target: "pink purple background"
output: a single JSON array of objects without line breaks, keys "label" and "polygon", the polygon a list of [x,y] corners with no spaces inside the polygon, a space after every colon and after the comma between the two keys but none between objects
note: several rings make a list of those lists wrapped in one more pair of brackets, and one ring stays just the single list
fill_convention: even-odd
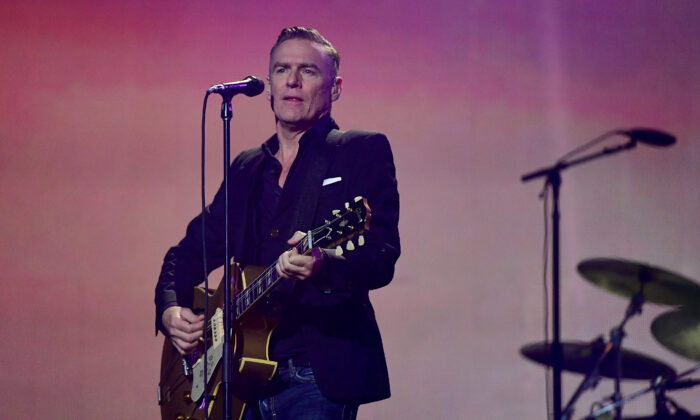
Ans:
[{"label": "pink purple background", "polygon": [[[156,392],[162,338],[153,336],[153,289],[165,250],[183,235],[185,223],[199,210],[199,129],[202,94],[210,84],[266,73],[269,48],[282,27],[299,24],[318,28],[341,50],[345,90],[333,113],[343,128],[363,128],[387,132],[394,150],[402,202],[401,231],[404,249],[393,284],[372,294],[385,343],[393,389],[393,398],[361,408],[359,419],[540,419],[545,417],[545,370],[518,355],[521,345],[543,339],[542,241],[543,219],[540,182],[521,184],[519,175],[549,163],[585,141],[613,128],[643,126],[662,128],[679,136],[675,147],[661,150],[643,147],[565,173],[562,207],[563,338],[586,340],[605,333],[622,317],[626,301],[585,283],[574,269],[583,258],[613,256],[648,262],[700,280],[700,1],[447,1],[423,2],[333,1],[324,2],[140,1],[21,1],[0,5],[0,176],[2,297],[0,403],[3,418],[110,419],[159,417]],[[272,132],[273,120],[264,96],[234,99],[233,150],[254,147]],[[694,365],[657,344],[648,330],[652,319],[667,308],[647,304],[643,314],[629,323],[626,345],[684,370]],[[218,185],[221,169],[219,105],[215,98],[208,111],[208,197]],[[612,382],[604,381],[578,405],[577,417],[583,417],[590,403],[612,393]],[[700,413],[700,389],[671,394],[693,412]],[[653,403],[649,396],[629,405],[627,414],[650,414]],[[568,400],[580,377],[566,374],[564,396]],[[645,382],[627,382],[622,389],[627,393],[643,388]]]}]

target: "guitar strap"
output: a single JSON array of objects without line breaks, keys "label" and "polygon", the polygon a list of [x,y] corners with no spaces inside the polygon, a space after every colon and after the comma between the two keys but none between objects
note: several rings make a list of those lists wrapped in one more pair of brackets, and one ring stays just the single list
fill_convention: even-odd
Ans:
[{"label": "guitar strap", "polygon": [[338,147],[342,144],[341,140],[345,132],[333,128],[328,134],[319,151],[308,163],[309,167],[304,185],[315,186],[311,188],[303,188],[301,193],[298,197],[294,212],[293,225],[308,229],[312,227],[315,219],[317,208],[320,188],[331,164],[335,157]]}]

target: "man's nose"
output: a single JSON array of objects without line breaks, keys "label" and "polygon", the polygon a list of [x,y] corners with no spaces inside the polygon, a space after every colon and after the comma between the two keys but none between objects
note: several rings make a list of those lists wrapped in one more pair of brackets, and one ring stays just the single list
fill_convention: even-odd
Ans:
[{"label": "man's nose", "polygon": [[288,74],[287,81],[287,85],[291,87],[296,87],[300,85],[300,76],[298,72],[296,71],[290,71]]}]

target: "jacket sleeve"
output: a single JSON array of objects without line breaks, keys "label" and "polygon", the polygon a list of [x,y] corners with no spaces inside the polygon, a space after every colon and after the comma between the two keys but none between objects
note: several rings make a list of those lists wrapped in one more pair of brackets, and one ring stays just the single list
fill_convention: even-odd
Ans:
[{"label": "jacket sleeve", "polygon": [[[175,306],[192,307],[194,287],[202,283],[207,275],[224,264],[225,257],[224,238],[225,215],[224,188],[222,183],[211,204],[201,213],[189,222],[185,236],[178,244],[170,248],[166,253],[157,284],[155,289],[156,325],[156,335],[159,330],[166,334],[162,324],[162,314],[168,307]],[[235,159],[229,171],[229,181],[234,175],[245,157],[245,151]],[[202,220],[204,216],[204,237],[207,243],[204,244],[202,234]],[[205,250],[207,265],[205,270],[203,260]]]}]

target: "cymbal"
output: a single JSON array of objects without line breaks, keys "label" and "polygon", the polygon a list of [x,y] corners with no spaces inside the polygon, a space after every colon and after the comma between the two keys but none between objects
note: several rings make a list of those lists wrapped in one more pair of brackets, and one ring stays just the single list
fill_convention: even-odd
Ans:
[{"label": "cymbal", "polygon": [[663,313],[654,319],[651,326],[651,330],[653,335],[660,344],[675,353],[684,357],[700,362],[700,308],[686,307]]},{"label": "cymbal", "polygon": [[606,258],[594,258],[585,260],[578,264],[578,271],[583,277],[597,286],[606,290],[624,296],[631,297],[638,293],[643,283],[643,295],[645,301],[661,304],[674,305],[700,305],[700,285],[680,275],[661,268],[637,262],[622,259]]},{"label": "cymbal", "polygon": [[[670,378],[676,375],[675,369],[662,362],[633,351],[622,349],[622,379],[643,380],[650,380],[659,377]],[[563,363],[562,368],[567,371],[584,374],[590,372],[598,358],[604,349],[604,344],[600,342],[562,342]],[[550,353],[551,343],[537,342],[525,346],[520,349],[521,354],[531,360],[544,365],[552,366],[553,362]],[[600,366],[599,374],[604,377],[615,378],[615,360],[609,355]]]}]

